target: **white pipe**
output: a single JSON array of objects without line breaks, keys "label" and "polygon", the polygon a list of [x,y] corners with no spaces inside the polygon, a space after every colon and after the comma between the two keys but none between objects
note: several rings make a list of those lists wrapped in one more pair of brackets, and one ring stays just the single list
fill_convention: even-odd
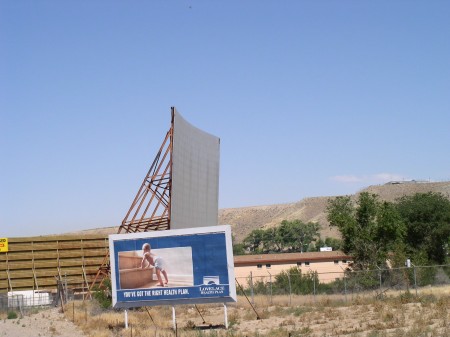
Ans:
[{"label": "white pipe", "polygon": [[224,303],[224,316],[225,328],[228,329],[228,322],[227,307],[226,303]]},{"label": "white pipe", "polygon": [[176,307],[172,306],[172,312],[173,324],[173,328],[175,332],[176,330],[176,319],[175,308]]}]

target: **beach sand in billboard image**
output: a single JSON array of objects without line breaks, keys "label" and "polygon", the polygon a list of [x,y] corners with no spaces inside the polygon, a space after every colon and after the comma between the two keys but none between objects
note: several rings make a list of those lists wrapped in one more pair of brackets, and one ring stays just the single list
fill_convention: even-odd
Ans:
[{"label": "beach sand in billboard image", "polygon": [[[160,268],[160,275],[163,286],[168,287],[193,286],[194,281],[193,274],[192,251],[191,247],[178,247],[174,248],[151,249],[151,258],[144,258],[144,250],[128,251],[118,252],[119,264],[120,289],[146,289],[150,288],[161,287],[160,282],[157,276],[157,268]],[[168,279],[165,279],[164,271]]]}]

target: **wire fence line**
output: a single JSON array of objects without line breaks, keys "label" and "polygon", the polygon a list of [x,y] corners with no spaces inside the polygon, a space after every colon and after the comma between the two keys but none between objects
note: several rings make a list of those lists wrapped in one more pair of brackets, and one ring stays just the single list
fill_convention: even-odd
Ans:
[{"label": "wire fence line", "polygon": [[251,272],[248,277],[236,278],[237,283],[241,284],[243,290],[253,304],[256,296],[265,297],[267,303],[273,303],[274,296],[288,296],[288,304],[292,303],[292,296],[299,295],[309,297],[311,301],[316,301],[318,295],[340,295],[343,300],[347,301],[359,295],[370,294],[380,299],[391,292],[404,291],[417,295],[425,289],[450,285],[450,265],[417,266],[383,269],[356,271],[346,270],[342,272],[323,272],[319,273],[312,270],[305,273],[295,267],[277,274],[252,276]]},{"label": "wire fence line", "polygon": [[[320,298],[336,295],[341,299],[347,301],[364,294],[369,294],[381,299],[392,291],[406,291],[419,296],[422,291],[445,286],[450,286],[450,264],[446,265],[416,266],[398,268],[357,271],[346,270],[342,272],[317,272],[310,270],[306,273],[295,267],[277,274],[269,274],[262,276],[252,276],[236,278],[238,295],[244,295],[255,305],[255,298],[263,298],[265,303],[273,303],[275,298],[284,298],[284,303],[291,305],[293,297],[302,297],[304,303],[315,302]],[[75,299],[73,292],[66,288],[63,281],[56,291],[29,291],[0,294],[0,311],[13,310],[26,314],[37,307],[56,306]]]}]

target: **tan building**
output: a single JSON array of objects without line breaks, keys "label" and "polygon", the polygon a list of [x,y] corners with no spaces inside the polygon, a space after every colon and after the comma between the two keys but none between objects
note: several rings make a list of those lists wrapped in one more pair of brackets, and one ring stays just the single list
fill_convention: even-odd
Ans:
[{"label": "tan building", "polygon": [[255,279],[266,277],[274,276],[293,267],[299,268],[303,274],[310,272],[317,272],[320,282],[328,283],[333,281],[337,278],[342,278],[347,267],[352,258],[340,251],[328,251],[324,252],[288,253],[275,254],[243,255],[234,257],[235,275],[238,281],[242,286],[246,286],[250,275]]}]

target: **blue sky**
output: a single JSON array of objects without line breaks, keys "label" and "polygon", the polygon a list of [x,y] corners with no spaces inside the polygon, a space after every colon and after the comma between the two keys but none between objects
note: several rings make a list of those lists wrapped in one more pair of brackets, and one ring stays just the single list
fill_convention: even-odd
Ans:
[{"label": "blue sky", "polygon": [[368,185],[403,179],[450,180],[450,19],[450,1],[47,1],[0,1],[0,236],[29,236],[116,225],[120,224],[170,125],[170,107],[175,106],[190,123],[221,138],[220,208],[293,202],[305,197],[351,194]]}]

